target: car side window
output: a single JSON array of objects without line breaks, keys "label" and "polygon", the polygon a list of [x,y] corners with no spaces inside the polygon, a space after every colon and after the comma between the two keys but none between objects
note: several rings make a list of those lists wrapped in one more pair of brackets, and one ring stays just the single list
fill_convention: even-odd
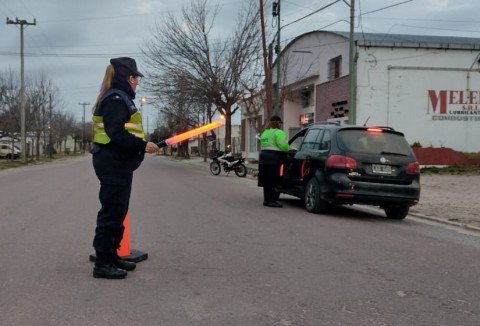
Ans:
[{"label": "car side window", "polygon": [[292,151],[296,151],[299,149],[302,142],[304,138],[305,134],[307,130],[305,129],[306,130],[302,130],[292,137],[289,141],[290,150]]},{"label": "car side window", "polygon": [[318,150],[319,148],[319,139],[321,138],[323,131],[322,129],[310,129],[305,136],[302,144],[300,149],[301,151],[310,150]]},{"label": "car side window", "polygon": [[322,138],[320,142],[319,143],[319,150],[324,151],[329,151],[331,147],[331,132],[328,130],[327,129],[324,133]]}]

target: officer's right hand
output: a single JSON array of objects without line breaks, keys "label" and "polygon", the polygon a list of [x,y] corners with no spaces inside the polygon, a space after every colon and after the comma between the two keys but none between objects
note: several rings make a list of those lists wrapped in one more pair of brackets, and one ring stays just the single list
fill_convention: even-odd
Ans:
[{"label": "officer's right hand", "polygon": [[160,149],[155,143],[151,142],[147,142],[147,144],[145,150],[146,153],[155,153],[159,151]]}]

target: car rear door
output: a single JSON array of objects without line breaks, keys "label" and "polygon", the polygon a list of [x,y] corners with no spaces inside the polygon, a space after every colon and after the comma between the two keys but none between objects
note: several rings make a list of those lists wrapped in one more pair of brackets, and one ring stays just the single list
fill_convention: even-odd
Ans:
[{"label": "car rear door", "polygon": [[322,150],[320,148],[321,144],[320,142],[322,138],[324,132],[324,128],[312,128],[307,131],[299,148],[299,149],[295,154],[293,158],[291,170],[291,175],[289,176],[294,185],[301,184],[304,182],[304,177],[309,171],[311,164],[311,160],[318,158],[319,154]]}]

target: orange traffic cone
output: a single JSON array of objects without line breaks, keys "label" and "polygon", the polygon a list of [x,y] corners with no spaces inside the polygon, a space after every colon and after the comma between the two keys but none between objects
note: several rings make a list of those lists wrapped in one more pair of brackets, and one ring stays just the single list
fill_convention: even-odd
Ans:
[{"label": "orange traffic cone", "polygon": [[117,252],[118,256],[122,257],[126,257],[131,255],[130,237],[129,222],[129,216],[127,211],[127,213],[123,223],[124,227],[124,231],[122,240],[120,244],[120,246],[117,250]]},{"label": "orange traffic cone", "polygon": [[124,232],[122,240],[120,246],[117,250],[117,254],[123,259],[129,261],[135,262],[139,262],[148,259],[148,254],[140,251],[131,249],[130,240],[129,217],[128,211],[123,223],[124,227]]},{"label": "orange traffic cone", "polygon": [[[130,240],[129,218],[128,211],[123,223],[124,227],[124,232],[122,240],[120,246],[117,250],[117,254],[123,259],[129,261],[137,263],[138,262],[148,259],[148,254],[137,250],[131,249]],[[89,256],[90,261],[95,262],[97,256],[93,255]]]}]

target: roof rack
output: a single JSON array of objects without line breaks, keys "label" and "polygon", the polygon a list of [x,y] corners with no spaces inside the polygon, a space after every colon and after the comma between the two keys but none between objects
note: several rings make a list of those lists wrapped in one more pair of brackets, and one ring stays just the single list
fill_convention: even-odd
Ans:
[{"label": "roof rack", "polygon": [[334,125],[341,126],[340,121],[322,121],[318,122],[315,122],[307,125],[307,126],[316,125]]}]

